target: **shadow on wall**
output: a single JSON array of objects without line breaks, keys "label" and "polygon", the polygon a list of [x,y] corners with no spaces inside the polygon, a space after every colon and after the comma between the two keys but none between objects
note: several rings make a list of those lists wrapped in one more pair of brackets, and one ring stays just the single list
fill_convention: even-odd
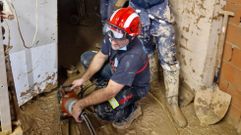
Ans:
[{"label": "shadow on wall", "polygon": [[99,7],[99,0],[90,0],[92,1],[84,0],[59,0],[58,3],[58,59],[59,67],[68,67],[71,65],[75,65],[79,62],[80,56],[81,53],[94,47],[96,43],[100,42],[102,35],[101,30],[102,28],[100,20]]}]

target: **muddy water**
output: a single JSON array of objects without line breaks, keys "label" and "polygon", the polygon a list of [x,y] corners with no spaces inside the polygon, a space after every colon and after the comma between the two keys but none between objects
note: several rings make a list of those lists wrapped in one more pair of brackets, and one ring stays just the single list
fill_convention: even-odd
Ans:
[{"label": "muddy water", "polygon": [[[118,130],[112,127],[111,123],[99,121],[93,116],[91,115],[91,120],[96,130],[98,135],[114,135],[112,134],[121,135],[174,135],[178,134],[183,135],[223,135],[237,135],[237,134],[234,128],[225,122],[221,122],[215,125],[203,127],[201,127],[198,120],[195,115],[194,109],[192,104],[182,109],[189,123],[187,127],[182,129],[177,127],[176,126],[171,117],[164,104],[165,102],[164,97],[162,93],[164,89],[163,85],[159,85],[158,82],[154,83],[150,93],[146,97],[139,102],[142,107],[143,115],[136,119],[129,129],[123,130]],[[65,122],[59,120],[59,112],[56,95],[56,91],[52,92],[44,95],[42,95],[31,101],[22,107],[22,114],[21,120],[23,125],[24,131],[26,135],[88,135],[89,133],[84,123],[80,124],[75,123],[74,120],[69,121],[69,123]]]}]

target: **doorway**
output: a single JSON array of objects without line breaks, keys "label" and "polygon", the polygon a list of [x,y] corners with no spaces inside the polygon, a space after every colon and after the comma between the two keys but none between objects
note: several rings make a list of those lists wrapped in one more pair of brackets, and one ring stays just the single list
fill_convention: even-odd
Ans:
[{"label": "doorway", "polygon": [[99,0],[59,0],[58,3],[58,79],[59,85],[66,79],[67,69],[77,65],[80,60],[80,54],[88,50],[94,49],[96,45],[101,41],[102,35],[102,26],[100,18],[99,7]]}]

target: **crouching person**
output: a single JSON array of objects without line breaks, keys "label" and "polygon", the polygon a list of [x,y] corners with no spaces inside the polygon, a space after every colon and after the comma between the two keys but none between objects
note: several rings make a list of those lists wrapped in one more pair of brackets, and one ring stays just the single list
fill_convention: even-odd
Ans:
[{"label": "crouching person", "polygon": [[103,88],[96,90],[86,97],[77,101],[73,108],[72,115],[78,123],[80,121],[79,116],[83,109],[93,105],[96,113],[98,117],[104,120],[111,121],[113,126],[121,129],[129,127],[133,121],[135,119],[142,114],[141,107],[135,103],[148,93],[150,75],[147,55],[142,44],[137,37],[140,33],[140,18],[131,7],[123,8],[114,12],[108,21],[107,30],[103,41],[101,50],[98,53],[89,51],[82,54],[81,57],[81,63],[87,70],[81,78],[73,81],[72,88],[78,87],[80,86],[89,79],[97,81],[100,85],[107,81],[107,86]]}]

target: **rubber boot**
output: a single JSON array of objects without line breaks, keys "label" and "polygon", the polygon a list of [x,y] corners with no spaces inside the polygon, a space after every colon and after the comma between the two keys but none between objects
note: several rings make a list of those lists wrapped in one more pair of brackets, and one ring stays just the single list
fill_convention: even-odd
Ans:
[{"label": "rubber boot", "polygon": [[185,127],[187,124],[187,122],[178,104],[178,97],[179,79],[179,69],[178,69],[174,71],[163,70],[164,77],[164,81],[166,90],[166,96],[168,105],[167,105],[169,110],[171,113],[173,118],[179,127]]},{"label": "rubber boot", "polygon": [[156,58],[155,57],[154,53],[150,53],[152,54],[148,54],[149,63],[150,71],[150,82],[152,82],[158,80],[158,62]]},{"label": "rubber boot", "polygon": [[138,104],[134,112],[131,113],[125,121],[119,123],[115,122],[112,123],[113,127],[117,128],[118,129],[125,129],[129,128],[131,124],[132,124],[134,120],[138,118],[138,117],[142,115],[142,112],[140,104],[139,106]]}]

